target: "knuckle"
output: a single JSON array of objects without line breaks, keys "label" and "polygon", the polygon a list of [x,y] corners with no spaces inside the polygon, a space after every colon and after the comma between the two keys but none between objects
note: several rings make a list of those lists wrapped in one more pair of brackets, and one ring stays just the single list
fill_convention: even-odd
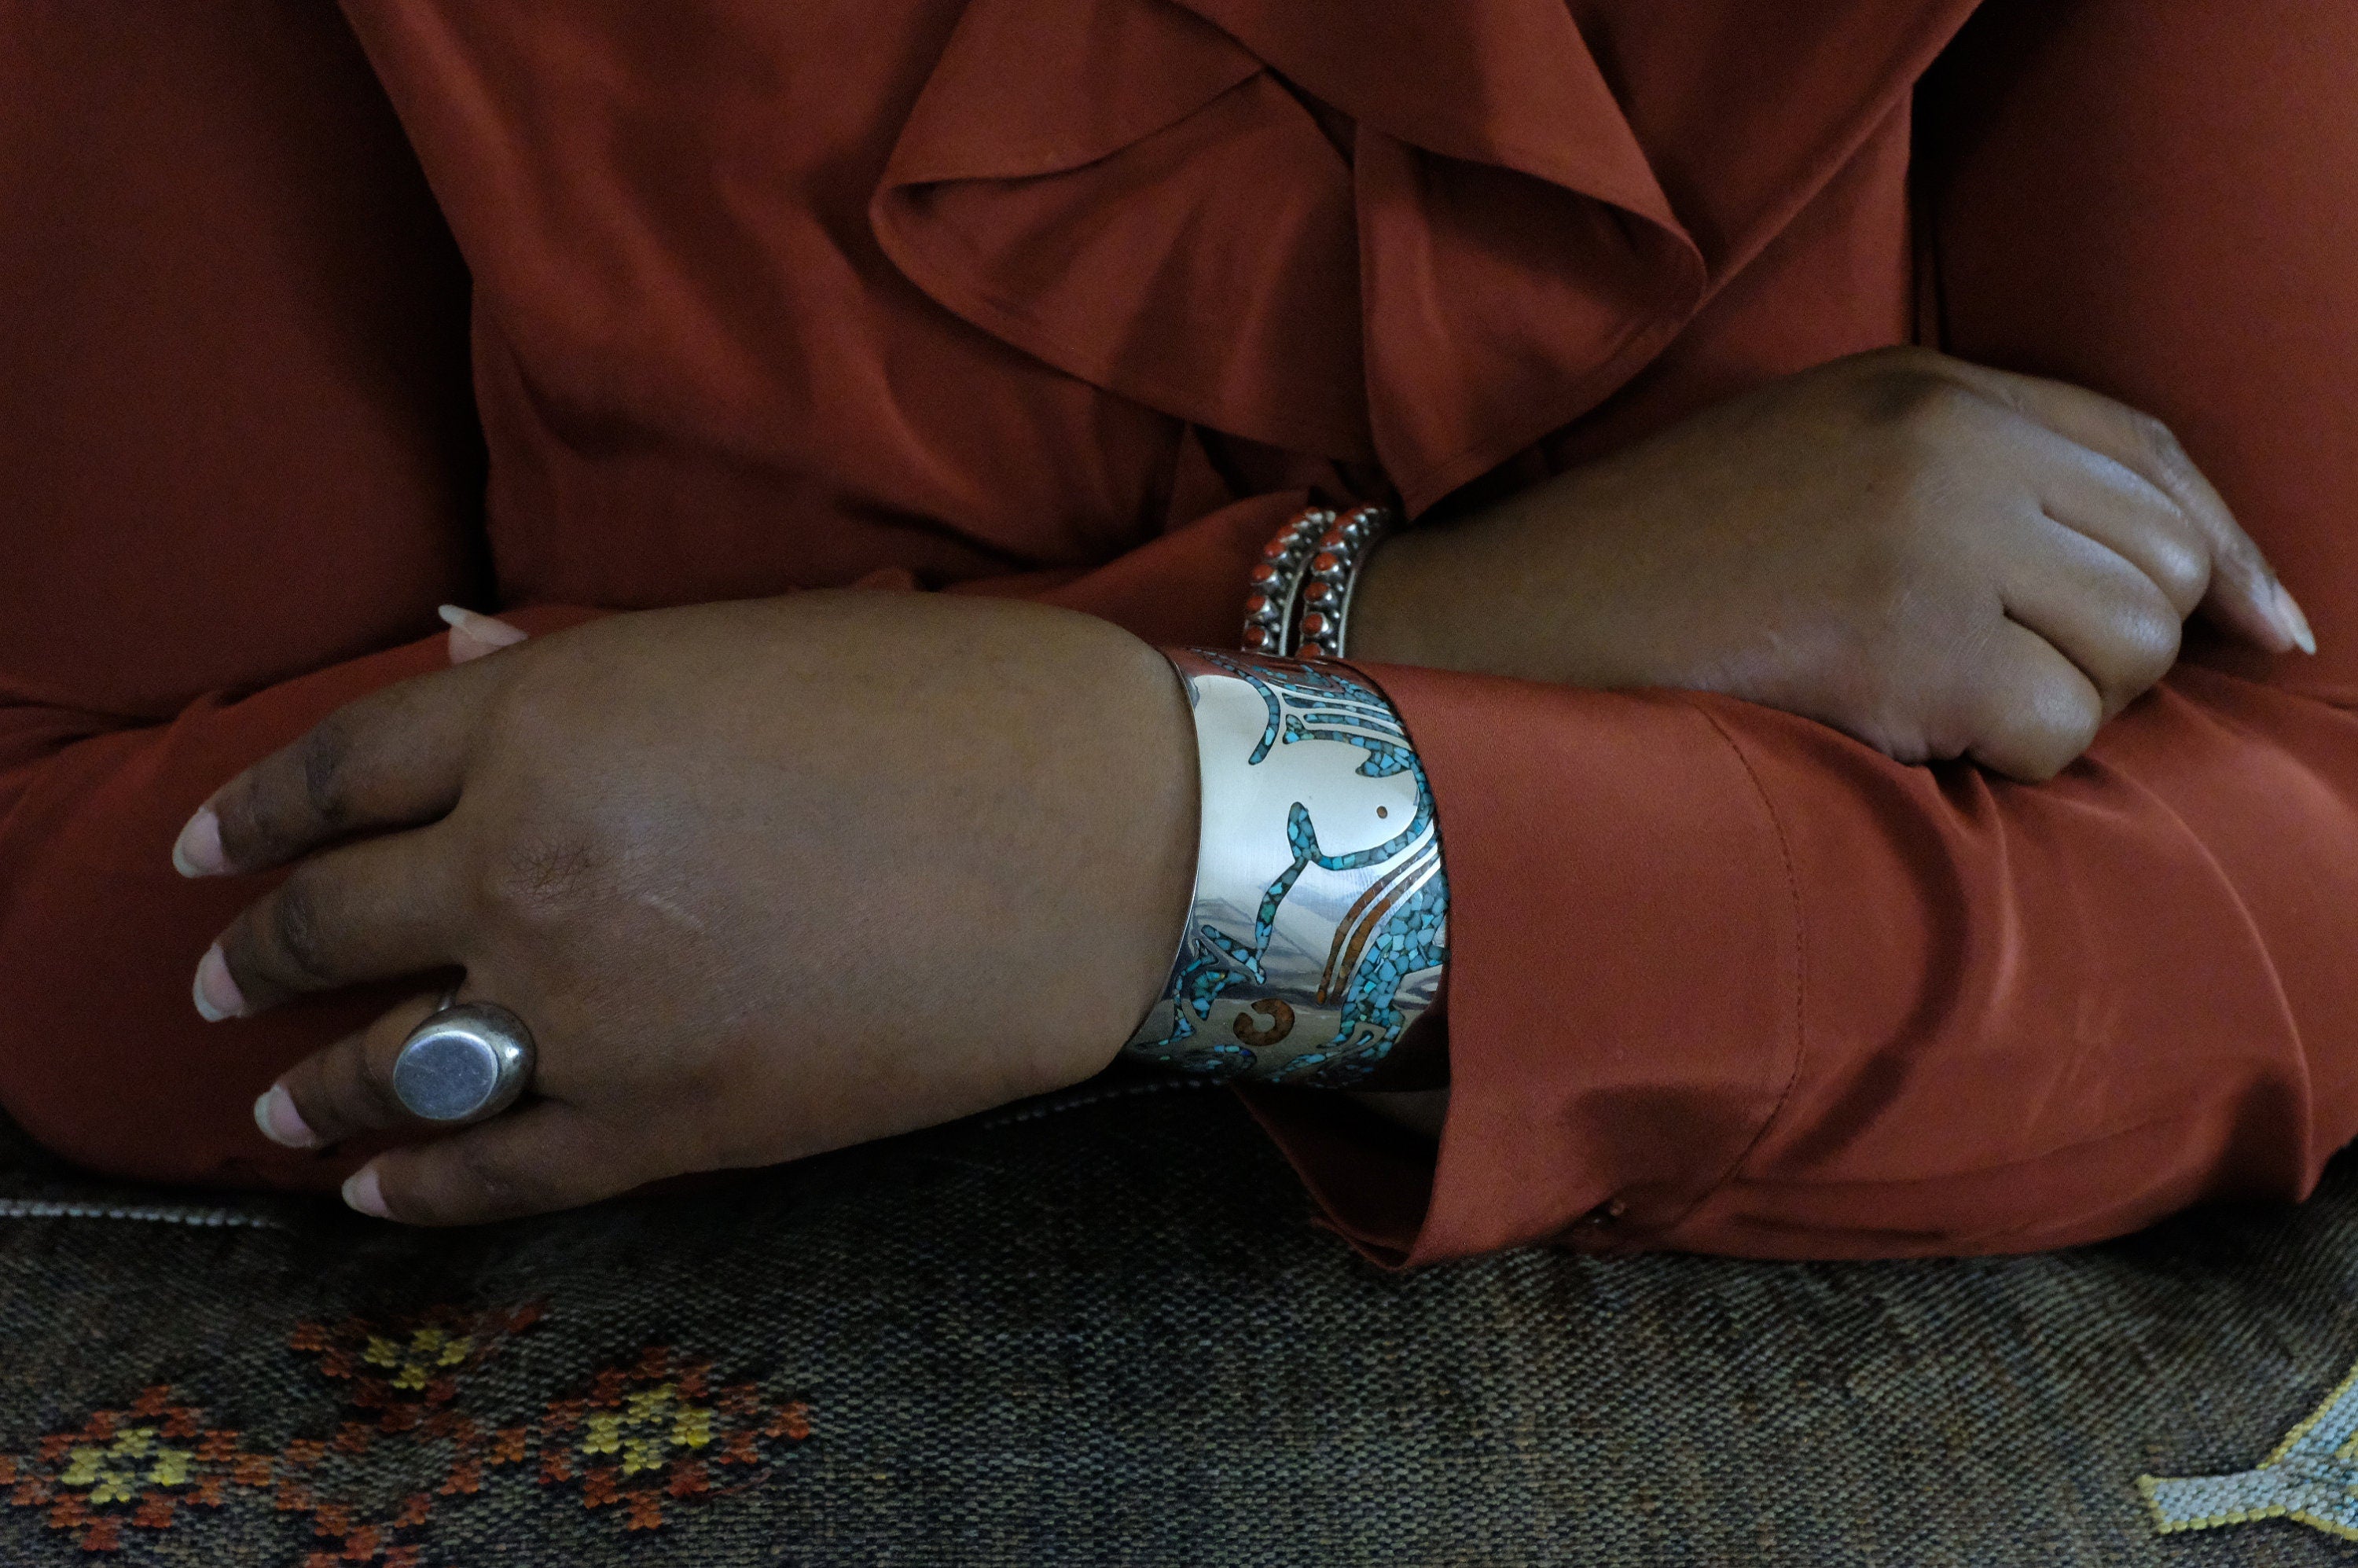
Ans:
[{"label": "knuckle", "polygon": [[2034,752],[2051,762],[2049,773],[2058,772],[2087,749],[2100,727],[2104,717],[2100,700],[2083,681],[2058,678],[2045,683],[2034,699],[2028,732]]},{"label": "knuckle", "polygon": [[2008,775],[2032,782],[2045,781],[2061,772],[2088,748],[2104,719],[2101,697],[2077,672],[2059,672],[2017,682],[1989,681],[1978,692],[1980,739],[1972,750]]},{"label": "knuckle", "polygon": [[2190,464],[2182,447],[2172,429],[2161,419],[2144,411],[2131,408],[2125,411],[2129,433],[2138,450],[2149,459],[2163,471],[2174,477]]},{"label": "knuckle", "polygon": [[2130,440],[2157,485],[2179,505],[2206,512],[2209,504],[2197,499],[2203,488],[2199,470],[2170,427],[2155,416],[2135,409],[2125,410]]},{"label": "knuckle", "polygon": [[1859,384],[1864,414],[1871,423],[1915,439],[1949,439],[1964,422],[1980,416],[1988,405],[1978,393],[1928,363],[1904,361],[1874,367]]},{"label": "knuckle", "polygon": [[350,805],[344,786],[355,739],[352,722],[346,715],[337,713],[318,724],[298,745],[297,780],[303,809],[311,819],[331,831],[341,828],[350,818]]},{"label": "knuckle", "polygon": [[415,1120],[395,1091],[392,1075],[395,1051],[380,1057],[374,1051],[358,1053],[354,1066],[346,1082],[349,1103],[345,1108],[353,1122],[361,1126],[387,1127]]},{"label": "knuckle", "polygon": [[1868,377],[1903,373],[1927,377],[1942,375],[1948,362],[1948,358],[1937,351],[1918,344],[1892,344],[1858,352],[1839,362],[1855,374]]},{"label": "knuckle", "polygon": [[256,775],[249,775],[235,782],[212,801],[224,853],[233,864],[252,864],[269,856],[271,849],[260,807],[261,786]]},{"label": "knuckle", "polygon": [[285,751],[263,762],[214,802],[224,849],[238,863],[266,863],[283,860],[321,834],[340,832],[352,815],[343,787],[354,739],[352,721],[341,714],[331,715]]},{"label": "knuckle", "polygon": [[2209,555],[2187,540],[2168,533],[2151,541],[2147,568],[2157,587],[2181,616],[2200,602],[2209,588],[2212,565]]},{"label": "knuckle", "polygon": [[264,962],[272,979],[298,985],[317,987],[330,983],[335,978],[325,903],[316,878],[299,872],[284,882],[272,898],[266,918],[262,924]]},{"label": "knuckle", "polygon": [[2175,665],[2182,636],[2182,622],[2163,606],[2138,606],[2116,618],[2113,630],[2118,658],[2130,681],[2141,691]]},{"label": "knuckle", "polygon": [[2068,737],[2036,722],[2022,724],[1997,737],[1996,747],[1978,748],[1978,753],[1992,761],[1993,765],[2011,777],[2032,783],[2045,782],[2062,771],[2081,751]]}]

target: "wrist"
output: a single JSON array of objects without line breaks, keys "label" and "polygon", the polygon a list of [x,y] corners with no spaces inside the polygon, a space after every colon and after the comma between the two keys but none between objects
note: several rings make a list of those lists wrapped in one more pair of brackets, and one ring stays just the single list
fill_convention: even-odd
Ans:
[{"label": "wrist", "polygon": [[1110,1064],[1165,981],[1192,887],[1197,827],[1194,741],[1184,695],[1167,661],[1151,645],[1108,622],[1073,611],[1015,603],[987,608],[1003,629],[940,650],[947,680],[971,715],[935,725],[963,743],[945,758],[928,809],[951,854],[972,849],[977,884],[962,889],[955,865],[930,873],[940,890],[923,916],[950,963],[931,975],[928,989],[958,1009],[987,996],[1001,1015],[968,1041],[996,1062],[1001,1099],[1054,1091],[1089,1078]]},{"label": "wrist", "polygon": [[1183,945],[1165,987],[1126,1047],[1133,1059],[1181,1072],[1334,1088],[1365,1083],[1433,1007],[1445,963],[1447,890],[1431,789],[1399,717],[1383,696],[1342,665],[1183,649],[1169,655],[1185,676],[1197,752],[1202,824]]},{"label": "wrist", "polygon": [[1470,514],[1403,531],[1385,540],[1364,566],[1352,625],[1351,656],[1369,662],[1472,672],[1587,687],[1633,684],[1626,624],[1590,548],[1599,535],[1577,471],[1543,482]]},{"label": "wrist", "polygon": [[1121,632],[1124,647],[1104,672],[1119,687],[1104,700],[1121,713],[1134,778],[1129,788],[1130,875],[1098,878],[1109,896],[1105,914],[1112,972],[1107,991],[1111,1009],[1083,1044],[1072,1082],[1101,1071],[1120,1055],[1123,1042],[1164,990],[1181,942],[1195,882],[1200,830],[1196,738],[1185,687],[1165,654],[1144,642]]},{"label": "wrist", "polygon": [[1420,665],[1434,665],[1431,648],[1434,533],[1412,531],[1390,535],[1373,549],[1361,568],[1353,608],[1349,656],[1376,663]]},{"label": "wrist", "polygon": [[1404,531],[1384,541],[1364,566],[1353,621],[1350,656],[1373,663],[1506,674],[1496,667],[1501,649],[1513,641],[1518,570],[1512,559],[1496,560],[1498,523],[1487,514]]},{"label": "wrist", "polygon": [[1181,952],[1197,884],[1201,851],[1202,809],[1198,745],[1190,697],[1184,678],[1163,652],[1141,643],[1145,654],[1140,679],[1151,691],[1141,691],[1141,704],[1155,719],[1158,764],[1170,783],[1141,821],[1141,861],[1128,995],[1132,1000],[1121,1023],[1128,1033],[1100,1052],[1095,1071],[1110,1065],[1165,990]]}]

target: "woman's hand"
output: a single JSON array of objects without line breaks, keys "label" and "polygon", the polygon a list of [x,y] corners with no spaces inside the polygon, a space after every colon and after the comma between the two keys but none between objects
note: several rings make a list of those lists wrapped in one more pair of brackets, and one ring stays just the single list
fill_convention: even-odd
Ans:
[{"label": "woman's hand", "polygon": [[2315,650],[2305,619],[2212,489],[2158,422],[2098,395],[1911,349],[1857,355],[1789,378],[1714,408],[1623,453],[1574,470],[1457,524],[1398,535],[1372,558],[1353,611],[1352,652],[1371,660],[1466,669],[1595,687],[1666,687],[1723,693],[1821,719],[1907,762],[1963,755],[2022,780],[2049,778],[2083,751],[2099,726],[2156,682],[2176,660],[2183,618],[2198,607],[2267,651]]},{"label": "woman's hand", "polygon": [[[356,1207],[420,1223],[468,1222],[577,1205],[676,1173],[772,1162],[922,1126],[1078,1081],[1109,1062],[1165,979],[1191,885],[1196,831],[1194,745],[1183,695],[1161,654],[1110,625],[1078,614],[1003,602],[852,592],[625,615],[499,650],[357,702],[219,791],[183,835],[178,859],[194,874],[253,871],[300,860],[285,881],[242,914],[199,968],[198,1004],[211,1016],[253,1013],[297,995],[372,979],[462,969],[461,998],[499,1001],[528,1021],[539,1047],[534,1098],[492,1121],[380,1156],[346,1186]],[[395,1054],[439,994],[418,996],[288,1072],[257,1110],[273,1137],[317,1147],[370,1129],[415,1129],[388,1087]]]}]

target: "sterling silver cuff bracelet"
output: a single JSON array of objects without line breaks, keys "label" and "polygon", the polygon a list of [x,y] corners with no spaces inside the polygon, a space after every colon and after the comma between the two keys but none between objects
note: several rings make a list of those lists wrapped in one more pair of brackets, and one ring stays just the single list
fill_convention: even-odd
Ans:
[{"label": "sterling silver cuff bracelet", "polygon": [[1130,1057],[1187,1073],[1330,1087],[1353,1085],[1380,1063],[1435,998],[1445,963],[1447,892],[1430,788],[1399,718],[1381,695],[1341,666],[1251,654],[1166,649],[1188,693],[1197,739],[1202,805],[1196,885],[1181,946],[1163,993],[1124,1049]]}]

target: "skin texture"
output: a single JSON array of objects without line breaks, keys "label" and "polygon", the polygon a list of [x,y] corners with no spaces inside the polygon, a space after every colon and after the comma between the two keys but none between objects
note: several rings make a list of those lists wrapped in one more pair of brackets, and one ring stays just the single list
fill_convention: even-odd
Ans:
[{"label": "skin texture", "polygon": [[2049,779],[2085,750],[2099,726],[2147,689],[2176,662],[2183,620],[2198,608],[2270,653],[2313,643],[2273,571],[2167,429],[2147,416],[2082,389],[1967,364],[1927,351],[1898,348],[1836,361],[1718,406],[1624,452],[1567,473],[1458,524],[1400,535],[1372,558],[1353,607],[1351,652],[1370,660],[1499,674],[1595,688],[1670,687],[1719,692],[1820,719],[1906,762],[1963,756],[2024,781]]},{"label": "skin texture", "polygon": [[[490,1123],[379,1156],[346,1186],[356,1208],[416,1223],[461,1223],[571,1206],[678,1173],[773,1162],[928,1124],[1080,1080],[1107,1065],[1165,976],[1191,885],[1195,819],[1192,734],[1175,683],[1159,654],[1106,622],[1032,605],[892,594],[815,594],[623,616],[536,641],[486,617],[453,615],[452,670],[368,697],[220,790],[183,835],[177,860],[191,875],[304,864],[236,920],[198,970],[199,1009],[227,1018],[358,980],[449,970],[532,1022],[541,1051],[534,1100]],[[1823,719],[1907,762],[1963,755],[2025,780],[2051,777],[2175,661],[2182,619],[2199,609],[2271,652],[2307,643],[2307,624],[2209,485],[2157,422],[2093,394],[1909,351],[1883,351],[1793,376],[1453,525],[1403,534],[1376,556],[1354,613],[1355,654],[1578,685],[1712,689]],[[305,1147],[406,1122],[387,1087],[394,1054],[438,996],[418,996],[288,1073],[256,1108],[265,1133]],[[1403,1125],[1437,1132],[1444,1090],[1361,1097]],[[1401,1081],[1445,1081],[1445,1066],[1402,1062]]]},{"label": "skin texture", "polygon": [[[1163,980],[1191,883],[1195,832],[1192,736],[1177,682],[1159,653],[1104,622],[1036,606],[882,594],[815,594],[618,617],[501,650],[359,702],[218,792],[180,849],[182,869],[211,875],[309,860],[238,918],[200,970],[202,1006],[234,1015],[367,978],[464,969],[461,995],[495,999],[532,1022],[539,1051],[535,1098],[492,1121],[379,1157],[346,1187],[354,1206],[419,1223],[460,1223],[569,1206],[682,1172],[769,1163],[929,1124],[1087,1078],[1108,1064]],[[317,1144],[407,1122],[388,1090],[393,1055],[438,998],[421,994],[292,1070],[258,1112],[280,1141]],[[461,626],[454,656],[495,641]]]}]

